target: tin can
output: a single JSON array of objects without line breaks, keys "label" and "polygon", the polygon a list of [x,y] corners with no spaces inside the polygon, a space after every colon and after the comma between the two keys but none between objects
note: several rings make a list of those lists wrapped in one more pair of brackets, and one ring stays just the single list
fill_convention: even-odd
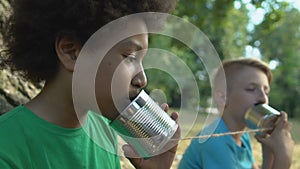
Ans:
[{"label": "tin can", "polygon": [[[252,129],[258,129],[269,128],[273,128],[280,114],[280,112],[270,106],[266,104],[258,104],[248,109],[245,114],[245,121],[248,127]],[[260,132],[257,134],[265,134],[261,132]]]},{"label": "tin can", "polygon": [[142,90],[138,96],[126,107],[115,120],[111,122],[111,125],[125,141],[134,147],[138,154],[142,157],[147,158],[152,156],[159,152],[166,144],[172,137],[178,128],[178,124],[152,100],[150,96],[143,90]]}]

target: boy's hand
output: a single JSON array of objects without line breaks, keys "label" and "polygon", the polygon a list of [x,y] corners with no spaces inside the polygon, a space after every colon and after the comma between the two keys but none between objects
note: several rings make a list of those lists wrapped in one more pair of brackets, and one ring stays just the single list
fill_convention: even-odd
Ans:
[{"label": "boy's hand", "polygon": [[[155,169],[159,168],[164,169],[169,169],[171,166],[175,157],[176,152],[177,150],[178,142],[178,138],[180,138],[180,128],[179,126],[177,130],[172,138],[163,149],[167,150],[162,153],[152,157],[150,159],[146,160],[142,158],[130,158],[128,157],[133,157],[137,156],[137,155],[133,148],[129,145],[125,145],[123,146],[123,150],[125,155],[135,167],[135,168],[140,169]],[[173,112],[171,116],[171,118],[178,122],[178,114],[177,112]],[[163,103],[162,108],[163,106],[164,111],[168,112],[168,105]]]},{"label": "boy's hand", "polygon": [[291,162],[293,149],[294,147],[294,142],[291,136],[290,132],[292,127],[291,123],[288,122],[287,114],[285,112],[281,112],[281,116],[278,123],[275,127],[273,132],[267,137],[262,137],[256,136],[256,139],[266,147],[274,157],[273,165],[271,166],[279,168],[282,166],[281,168],[285,168],[289,166]]}]

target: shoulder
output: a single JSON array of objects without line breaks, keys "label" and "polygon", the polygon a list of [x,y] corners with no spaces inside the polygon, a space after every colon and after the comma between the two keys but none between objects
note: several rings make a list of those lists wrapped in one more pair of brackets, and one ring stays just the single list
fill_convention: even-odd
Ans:
[{"label": "shoulder", "polygon": [[226,129],[224,129],[224,124],[218,119],[217,119],[202,130],[197,134],[196,138],[192,140],[187,150],[187,151],[196,152],[198,153],[202,151],[208,151],[211,153],[215,152],[214,150],[218,151],[226,149],[226,144],[228,143],[228,139],[231,140],[226,136],[220,137],[216,137],[210,136],[213,134],[217,134],[221,133],[226,132]]},{"label": "shoulder", "polygon": [[114,149],[118,146],[117,139],[117,135],[115,131],[110,127],[110,120],[101,115],[94,112],[90,111],[88,115],[88,121],[87,125],[84,126],[84,130],[86,131],[90,138],[100,146],[103,148],[108,149],[111,151],[117,151]]},{"label": "shoulder", "polygon": [[102,133],[100,132],[105,132],[106,135],[112,135],[112,136],[116,135],[114,131],[110,126],[110,120],[101,115],[91,111],[89,111],[88,118],[89,122],[87,123],[89,123],[89,127],[93,127],[94,130],[95,128],[97,132]]},{"label": "shoulder", "polygon": [[[25,139],[22,139],[23,135],[23,131],[25,126],[21,124],[22,118],[22,113],[23,109],[19,106],[12,110],[0,116],[0,158],[2,159],[11,155],[15,153],[17,154],[22,148],[18,146],[23,145],[22,142]],[[6,153],[9,152],[11,153]]]},{"label": "shoulder", "polygon": [[[18,122],[21,121],[22,117],[19,116],[22,116],[22,112],[25,110],[21,107],[23,106],[19,106],[0,116],[0,135],[5,137],[10,136],[12,132],[21,129],[17,126],[21,123]],[[1,138],[0,140],[2,140]]]},{"label": "shoulder", "polygon": [[221,136],[219,137],[214,134],[220,134],[228,132],[226,125],[222,119],[218,118],[211,123],[200,131],[197,136],[200,138],[198,139],[193,140],[192,144],[196,144],[201,145],[205,148],[218,148],[222,147],[226,144],[227,144],[230,139],[229,140],[229,136]]},{"label": "shoulder", "polygon": [[226,165],[222,161],[229,156],[223,156],[219,153],[230,155],[230,147],[228,144],[230,141],[230,137],[226,136],[218,137],[211,137],[210,134],[217,134],[226,132],[226,126],[221,119],[217,119],[211,123],[198,133],[197,138],[192,140],[189,146],[186,150],[180,163],[180,168],[233,168],[228,166],[224,167]]}]

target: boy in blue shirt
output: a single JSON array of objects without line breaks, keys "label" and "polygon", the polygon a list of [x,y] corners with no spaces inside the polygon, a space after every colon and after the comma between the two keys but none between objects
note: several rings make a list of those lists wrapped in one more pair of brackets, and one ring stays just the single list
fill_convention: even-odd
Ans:
[{"label": "boy in blue shirt", "polygon": [[[270,91],[271,76],[271,72],[268,66],[262,61],[255,59],[236,59],[234,60],[225,61],[216,73],[214,80],[213,87],[214,91],[213,96],[219,111],[221,112],[222,117],[213,122],[202,130],[199,134],[205,134],[222,133],[238,131],[242,131],[247,128],[244,118],[247,109],[257,104],[268,104],[268,95]],[[197,139],[193,140],[183,156],[179,166],[180,169],[254,169],[258,168],[255,163],[251,148],[250,139],[248,133],[240,133],[242,134],[229,135],[218,137],[214,137],[207,139]],[[256,135],[257,140],[262,143],[263,155],[263,160],[262,169],[285,169],[289,168],[291,164],[292,152],[294,144],[290,134],[291,126],[287,120],[287,114],[281,111],[281,116],[278,123],[275,127],[274,131],[265,137]],[[224,87],[224,79],[226,82],[227,88]],[[222,74],[223,70],[226,75]]]}]

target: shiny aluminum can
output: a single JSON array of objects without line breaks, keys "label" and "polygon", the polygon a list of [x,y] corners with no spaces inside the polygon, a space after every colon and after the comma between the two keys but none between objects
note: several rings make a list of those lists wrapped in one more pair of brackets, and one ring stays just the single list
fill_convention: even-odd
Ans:
[{"label": "shiny aluminum can", "polygon": [[[248,109],[245,114],[245,121],[247,125],[250,129],[258,129],[269,128],[273,128],[280,114],[280,112],[270,106],[266,104],[258,104]],[[264,134],[262,133],[257,133],[260,134]]]},{"label": "shiny aluminum can", "polygon": [[165,112],[159,107],[143,89],[138,96],[126,107],[115,120],[111,122],[111,125],[124,140],[135,148],[135,149],[140,156],[145,158],[150,157],[157,154],[166,144],[172,137],[178,128],[178,124]]}]

